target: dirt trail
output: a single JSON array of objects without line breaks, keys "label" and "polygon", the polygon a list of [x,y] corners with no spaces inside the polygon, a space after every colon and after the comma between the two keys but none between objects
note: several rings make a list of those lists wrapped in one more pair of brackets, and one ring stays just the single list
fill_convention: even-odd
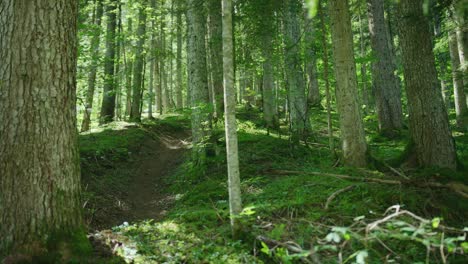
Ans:
[{"label": "dirt trail", "polygon": [[136,158],[135,169],[135,174],[129,187],[127,200],[128,206],[126,213],[122,215],[121,223],[125,221],[130,222],[153,219],[158,220],[162,218],[173,201],[173,197],[169,196],[165,193],[165,178],[179,166],[183,160],[183,156],[188,144],[186,140],[187,136],[185,133],[171,133],[165,132],[157,135],[158,139],[149,138],[145,141]]}]

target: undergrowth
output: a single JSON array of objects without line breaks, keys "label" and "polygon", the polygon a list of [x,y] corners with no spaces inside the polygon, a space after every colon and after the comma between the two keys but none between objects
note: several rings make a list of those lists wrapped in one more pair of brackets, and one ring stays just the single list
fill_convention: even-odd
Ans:
[{"label": "undergrowth", "polygon": [[[330,173],[361,177],[401,180],[400,176],[387,169],[381,171],[341,167],[330,153],[328,146],[325,112],[317,110],[312,121],[314,132],[311,141],[291,149],[287,136],[271,130],[268,136],[262,125],[260,113],[254,110],[246,111],[239,109],[239,153],[244,211],[242,218],[245,233],[238,242],[230,238],[226,166],[223,137],[219,142],[220,155],[209,157],[205,168],[194,167],[188,159],[173,175],[167,178],[170,188],[167,192],[177,197],[175,205],[162,223],[145,222],[117,227],[115,231],[132,238],[140,254],[139,263],[255,263],[291,263],[311,261],[326,263],[347,262],[388,263],[440,263],[447,256],[455,263],[464,263],[467,259],[462,255],[454,255],[467,246],[465,240],[455,240],[457,234],[444,231],[438,226],[430,226],[434,219],[441,222],[440,226],[451,226],[461,231],[468,223],[468,202],[454,193],[443,189],[425,188],[415,185],[391,185],[348,180],[319,174]],[[148,134],[147,128],[157,126],[161,129],[189,130],[189,120],[185,113],[123,131],[105,131],[93,136],[83,135],[81,149],[85,172],[90,172],[91,180],[107,185],[108,181],[123,177],[116,189],[123,188],[126,180],[125,171],[117,175],[101,176],[110,171],[106,167],[106,160],[130,161],[132,149]],[[370,118],[365,121],[372,156],[386,164],[390,164],[402,154],[407,143],[408,134],[406,130],[398,138],[390,140],[378,135],[374,119]],[[384,223],[377,233],[372,233],[376,238],[365,243],[362,227],[387,216],[386,209],[399,204],[398,210],[406,210],[430,221],[423,224],[405,216]],[[466,182],[466,170],[456,173],[432,169],[420,170],[406,170],[403,175],[415,181],[436,180],[442,182],[457,180]],[[455,134],[460,161],[468,161],[468,135]],[[444,234],[442,246],[436,250],[427,245],[434,234]],[[283,170],[300,172],[293,175],[276,173]],[[93,190],[88,190],[88,195],[102,195]],[[337,117],[334,113],[334,126],[337,127]],[[101,163],[96,169],[92,164],[96,162]],[[337,146],[339,133],[335,131]],[[447,253],[441,257],[440,249]],[[105,143],[111,137],[113,142]],[[332,197],[339,190],[344,191]],[[307,172],[320,173],[312,175]]]}]

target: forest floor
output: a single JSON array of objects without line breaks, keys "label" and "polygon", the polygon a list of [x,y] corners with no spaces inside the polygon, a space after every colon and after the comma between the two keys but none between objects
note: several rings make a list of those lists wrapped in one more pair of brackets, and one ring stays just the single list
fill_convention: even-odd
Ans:
[{"label": "forest floor", "polygon": [[[465,199],[451,189],[427,187],[427,183],[453,183],[468,184],[467,171],[463,170],[457,173],[434,169],[417,170],[396,167],[407,143],[407,131],[399,139],[389,140],[376,134],[376,122],[372,117],[365,120],[372,155],[386,165],[373,165],[366,170],[342,167],[327,148],[326,114],[319,110],[313,115],[314,133],[309,142],[292,149],[284,131],[267,134],[262,124],[260,112],[255,109],[238,109],[240,161],[244,210],[241,218],[246,231],[239,240],[233,240],[230,235],[224,144],[223,136],[218,143],[221,153],[217,156],[210,156],[206,167],[200,168],[191,164],[188,153],[190,121],[186,112],[145,121],[142,125],[116,123],[80,136],[80,142],[86,218],[92,240],[105,245],[120,258],[104,258],[101,263],[119,263],[123,262],[148,263],[317,263],[357,262],[367,258],[368,263],[410,263],[417,262],[438,263],[449,256],[452,263],[466,263],[467,258],[459,253],[468,248],[462,229],[468,225],[468,204]],[[468,164],[468,135],[454,132],[460,161]],[[367,233],[369,226],[391,215],[396,217],[382,222]],[[441,241],[445,242],[436,248],[425,245]],[[385,181],[401,181],[403,184],[386,184]],[[222,129],[213,131],[222,136]],[[334,114],[334,128],[338,125]],[[343,175],[356,178],[339,178]],[[376,178],[378,182],[367,182]],[[337,143],[339,134],[335,131]]]}]

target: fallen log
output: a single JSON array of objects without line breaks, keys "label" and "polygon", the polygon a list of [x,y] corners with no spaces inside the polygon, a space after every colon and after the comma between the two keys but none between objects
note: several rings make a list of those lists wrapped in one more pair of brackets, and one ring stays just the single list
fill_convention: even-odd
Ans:
[{"label": "fallen log", "polygon": [[428,187],[444,189],[448,189],[467,199],[468,199],[468,186],[458,182],[451,182],[446,184],[438,182],[430,181],[426,182],[407,180],[392,180],[376,178],[368,177],[357,177],[348,175],[319,172],[298,171],[282,170],[269,170],[264,172],[267,174],[280,175],[310,175],[331,177],[353,181],[368,182],[384,184],[395,185],[403,185],[401,184],[423,187]]}]

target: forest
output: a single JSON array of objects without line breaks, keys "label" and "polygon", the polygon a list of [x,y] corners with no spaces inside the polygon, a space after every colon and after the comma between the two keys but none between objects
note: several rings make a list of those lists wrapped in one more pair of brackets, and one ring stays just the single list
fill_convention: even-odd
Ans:
[{"label": "forest", "polygon": [[0,0],[0,264],[32,263],[315,263],[468,263],[468,0],[8,0]]}]

